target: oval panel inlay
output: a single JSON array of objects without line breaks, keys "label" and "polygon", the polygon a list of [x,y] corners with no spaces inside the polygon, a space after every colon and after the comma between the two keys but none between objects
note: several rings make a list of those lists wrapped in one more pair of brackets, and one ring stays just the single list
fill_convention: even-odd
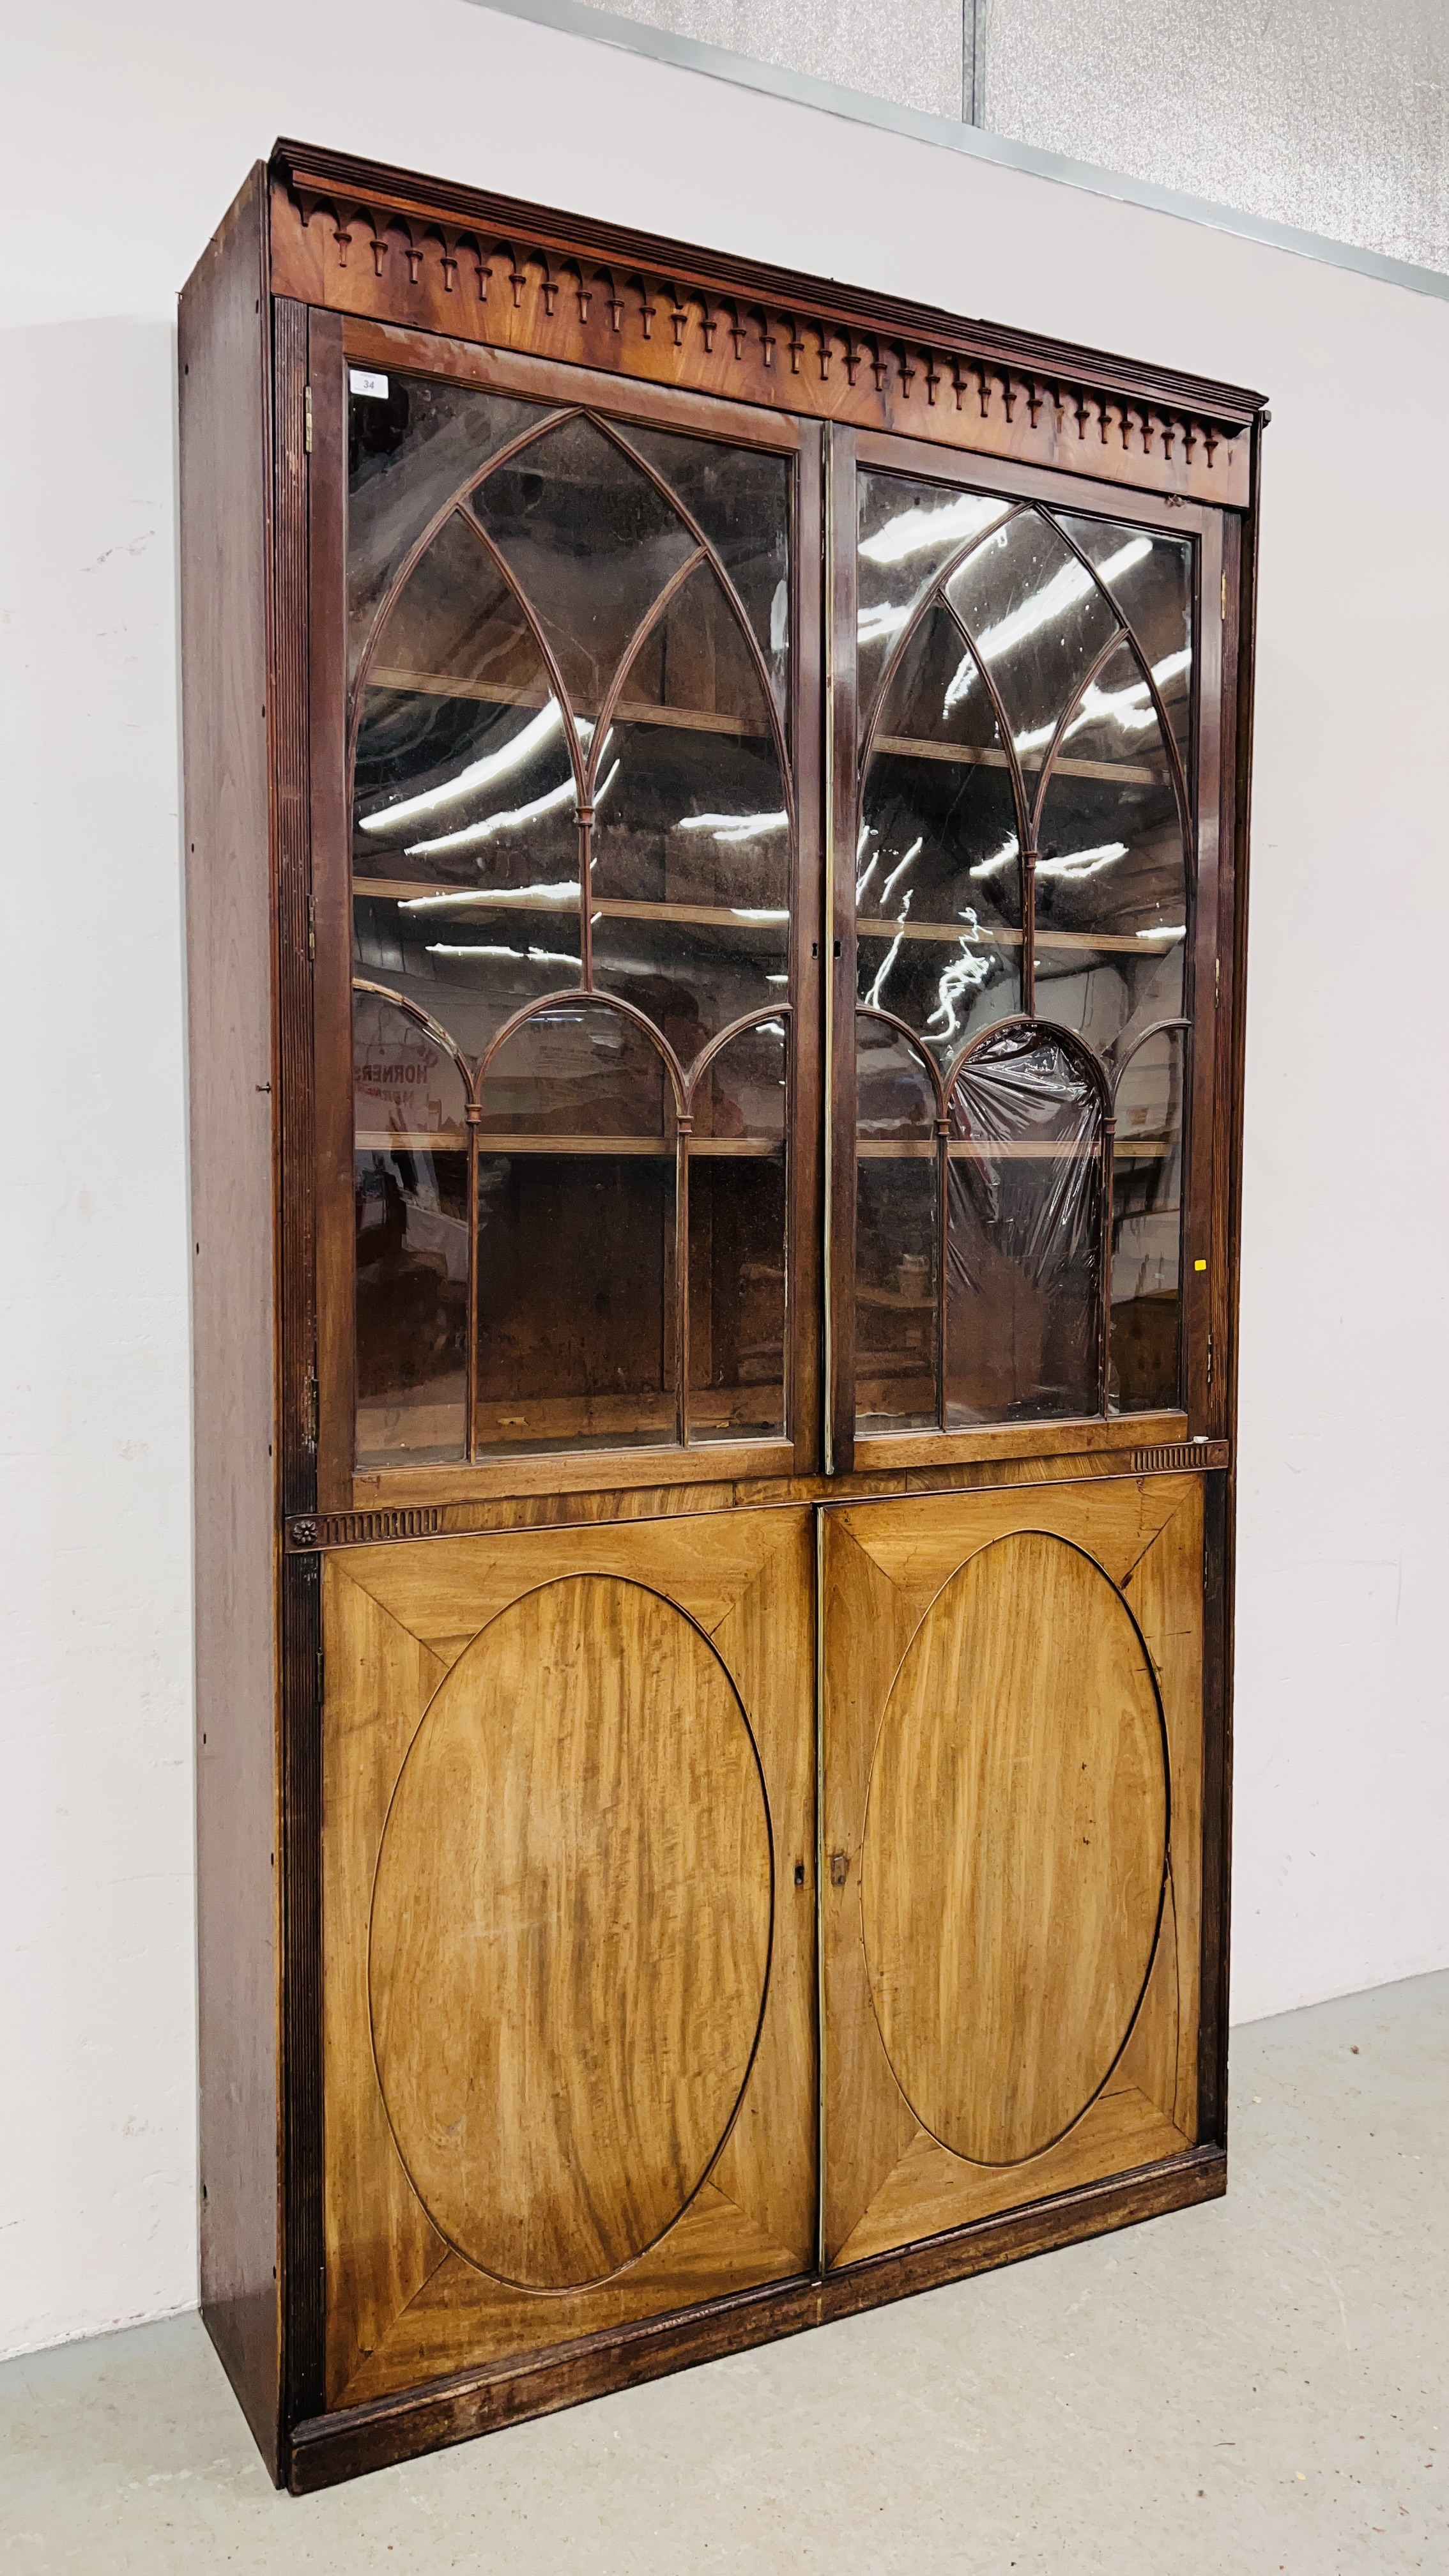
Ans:
[{"label": "oval panel inlay", "polygon": [[861,1873],[864,1945],[875,2011],[891,2066],[917,2119],[955,2154],[981,2164],[1010,2165],[1042,2151],[1074,2123],[1104,2083],[1130,2029],[1153,1955],[1164,1883],[1168,1811],[1164,1742],[1155,1685],[1137,1630],[1113,1584],[1085,1554],[1048,1533],[1004,1536],[974,1555],[941,1591],[911,1642],[887,1702],[872,1766]]},{"label": "oval panel inlay", "polygon": [[379,1856],[370,1929],[370,1998],[377,2073],[400,2154],[431,2219],[456,2250],[494,2278],[541,2291],[581,2287],[609,2276],[656,2241],[691,2199],[727,2133],[751,2062],[768,1973],[772,1895],[770,1835],[754,1742],[727,1671],[704,1635],[665,1599],[625,1579],[590,1575],[562,1578],[514,1602],[479,1635],[437,1689],[395,1788]]}]

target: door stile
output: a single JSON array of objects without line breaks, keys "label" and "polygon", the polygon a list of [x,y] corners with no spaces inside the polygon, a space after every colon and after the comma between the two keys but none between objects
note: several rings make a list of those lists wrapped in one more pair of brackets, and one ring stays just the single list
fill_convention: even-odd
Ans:
[{"label": "door stile", "polygon": [[688,1448],[690,1437],[690,1324],[689,1151],[692,1120],[681,1112],[676,1117],[676,1162],[674,1271],[674,1361],[676,1374],[677,1436],[680,1448]]},{"label": "door stile", "polygon": [[853,1465],[855,1400],[856,1064],[854,1013],[856,987],[854,860],[857,804],[856,565],[855,439],[853,433],[836,428],[830,432],[825,540],[828,592],[827,692],[828,906],[829,1065],[826,1090],[830,1208],[827,1307],[830,1356],[826,1473],[849,1473]]},{"label": "door stile", "polygon": [[[275,306],[277,640],[271,686],[277,742],[278,994],[282,1023],[282,1295],[284,1370],[280,1427],[284,1511],[315,1510],[324,1469],[319,1447],[323,1314],[319,1236],[325,1205],[318,1143],[333,1102],[317,1070],[316,779],[332,745],[326,700],[341,714],[340,678],[313,624],[312,603],[340,564],[340,527],[333,514],[341,462],[340,329],[333,319],[281,301]],[[321,2202],[322,2116],[320,1565],[315,1554],[282,1559],[278,1853],[280,1959],[282,2376],[288,2422],[315,2411],[321,2396],[323,2327]]]},{"label": "door stile", "polygon": [[785,1145],[787,1202],[792,1211],[787,1266],[786,1425],[793,1433],[796,1474],[820,1472],[826,1407],[823,1300],[828,1113],[825,1096],[826,1023],[829,1006],[825,910],[827,813],[823,776],[828,730],[824,613],[825,569],[819,543],[826,467],[824,432],[803,435],[794,470],[792,688],[791,752],[797,817],[796,873],[792,908]]},{"label": "door stile", "polygon": [[826,2265],[827,2046],[826,1973],[824,1894],[826,1884],[825,1747],[826,1699],[826,1507],[818,1504],[813,1511],[815,1652],[814,1659],[814,1745],[816,2028],[816,2273],[823,2277]]},{"label": "door stile", "polygon": [[1188,970],[1185,1009],[1190,1022],[1185,1070],[1183,1173],[1186,1202],[1181,1222],[1183,1391],[1191,1431],[1213,1435],[1222,1416],[1223,1335],[1215,1323],[1220,1272],[1214,1142],[1218,1023],[1222,1002],[1222,966],[1218,922],[1219,814],[1224,674],[1223,523],[1220,514],[1207,514],[1199,546],[1198,685],[1195,774],[1190,780]]},{"label": "door stile", "polygon": [[311,316],[308,359],[311,392],[309,649],[310,667],[312,893],[314,906],[313,1021],[316,1066],[316,1250],[318,1321],[318,1507],[325,1512],[345,1509],[352,1501],[356,1376],[353,1177],[354,1129],[352,1058],[352,934],[347,764],[346,477],[347,453],[346,378],[341,317],[316,311]]}]

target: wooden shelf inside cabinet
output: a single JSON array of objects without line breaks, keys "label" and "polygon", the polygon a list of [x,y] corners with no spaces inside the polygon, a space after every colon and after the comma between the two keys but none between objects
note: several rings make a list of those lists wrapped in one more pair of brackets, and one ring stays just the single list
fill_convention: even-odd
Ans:
[{"label": "wooden shelf inside cabinet", "polygon": [[[551,889],[541,895],[531,890],[454,888],[395,879],[353,877],[355,897],[427,905],[429,918],[444,921],[455,911],[481,922],[494,913],[557,913],[564,919],[572,918],[578,907],[578,888],[561,897]],[[592,920],[617,919],[719,928],[735,932],[779,934],[788,927],[790,915],[787,908],[730,907],[598,897],[589,904]]]},{"label": "wooden shelf inside cabinet", "polygon": [[[593,1134],[565,1135],[513,1134],[479,1127],[478,1138],[480,1154],[491,1156],[643,1157],[674,1158],[674,1141],[628,1134],[613,1136]],[[467,1151],[466,1132],[455,1130],[395,1131],[371,1130],[357,1132],[355,1150],[359,1153],[442,1154]],[[690,1159],[709,1158],[769,1159],[783,1154],[783,1139],[720,1137],[692,1134],[688,1138]]]},{"label": "wooden shelf inside cabinet", "polygon": [[[909,758],[1010,771],[1011,763],[1005,751],[995,747],[937,742],[907,735],[876,735],[871,751]],[[1147,784],[1167,787],[1170,778],[1165,760],[1154,766],[1143,763],[1095,762],[1062,754],[1054,764],[1053,775],[1110,782],[1119,785]],[[1019,765],[1027,776],[1039,773],[1045,762],[1016,746]]]},{"label": "wooden shelf inside cabinet", "polygon": [[[871,917],[857,917],[857,938],[886,942],[898,940],[937,942],[953,946],[1019,948],[1024,941],[1021,929],[1007,925],[977,925],[965,922],[940,923],[911,919],[892,921]],[[1122,952],[1132,954],[1164,952],[1182,941],[1185,931],[1176,927],[1127,933],[1058,931],[1038,926],[1034,943],[1038,951]]]},{"label": "wooden shelf inside cabinet", "polygon": [[[1091,1160],[1101,1156],[1101,1137],[1086,1140],[1010,1139],[1001,1141],[951,1138],[947,1144],[948,1160],[968,1162]],[[936,1160],[937,1139],[900,1139],[865,1137],[856,1139],[857,1161]],[[1178,1149],[1174,1139],[1118,1137],[1114,1147],[1115,1159],[1141,1162],[1166,1159]]]},{"label": "wooden shelf inside cabinet", "polygon": [[[524,689],[491,682],[388,667],[375,667],[367,674],[367,686],[394,691],[537,710],[551,702],[549,694],[539,689]],[[635,723],[730,736],[742,740],[767,741],[770,736],[725,711],[685,708],[648,701],[621,699],[611,710],[610,722]],[[597,711],[576,703],[573,711],[581,722],[594,723]]]}]

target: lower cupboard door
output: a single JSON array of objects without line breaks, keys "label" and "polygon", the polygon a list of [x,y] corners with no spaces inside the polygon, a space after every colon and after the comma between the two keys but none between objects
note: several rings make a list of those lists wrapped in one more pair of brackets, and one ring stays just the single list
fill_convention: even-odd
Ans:
[{"label": "lower cupboard door", "polygon": [[323,1974],[327,2403],[352,2405],[445,2374],[518,2358],[813,2269],[816,2242],[818,2097],[815,2040],[814,1571],[811,1514],[797,1508],[695,1515],[678,1521],[362,1547],[330,1553],[324,1575]]},{"label": "lower cupboard door", "polygon": [[1182,2152],[1195,2142],[1201,1876],[1203,1510],[1200,1478],[1164,1476],[830,1507],[823,1514],[825,1640],[823,1914],[826,2264],[839,2267]]}]

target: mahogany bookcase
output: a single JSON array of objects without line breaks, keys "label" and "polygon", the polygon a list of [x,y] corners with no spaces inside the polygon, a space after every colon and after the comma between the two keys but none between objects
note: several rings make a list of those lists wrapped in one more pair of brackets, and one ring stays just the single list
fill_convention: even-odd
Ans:
[{"label": "mahogany bookcase", "polygon": [[1235,1303],[1258,396],[286,143],[245,185],[181,297],[182,549],[194,1266],[204,2315],[274,2477],[299,2490],[1223,2191]]}]

